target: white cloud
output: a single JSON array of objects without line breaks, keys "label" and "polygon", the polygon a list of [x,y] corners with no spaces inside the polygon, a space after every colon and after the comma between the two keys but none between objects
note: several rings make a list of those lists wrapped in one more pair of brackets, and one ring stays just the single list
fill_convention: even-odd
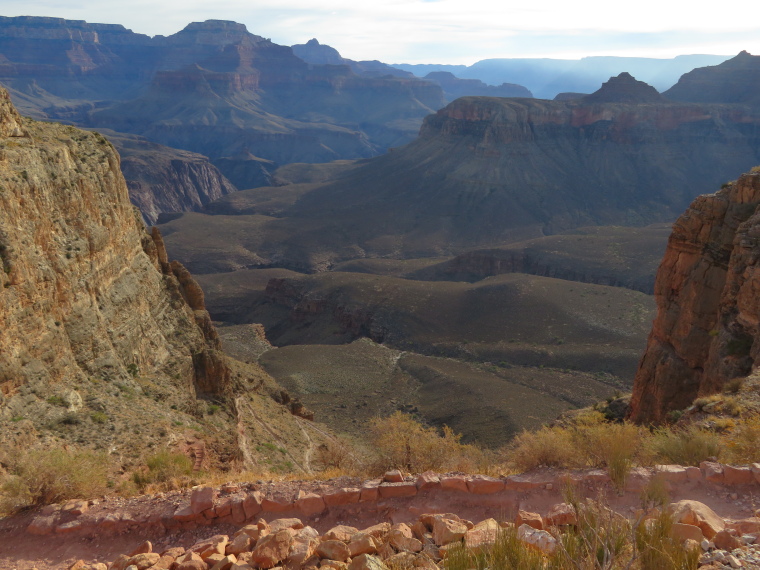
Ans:
[{"label": "white cloud", "polygon": [[108,23],[120,23],[139,33],[168,35],[177,32],[190,22],[208,19],[227,19],[245,23],[250,31],[286,45],[304,42],[314,37],[337,48],[344,56],[356,59],[380,59],[384,61],[469,63],[489,57],[579,57],[585,55],[626,55],[671,56],[683,53],[735,53],[743,49],[760,54],[760,26],[749,17],[745,2],[728,1],[711,10],[697,10],[692,3],[639,0],[633,10],[607,0],[547,0],[529,5],[489,0],[319,0],[216,0],[134,0],[128,4],[88,0],[43,0],[30,3],[17,0],[3,0],[2,15],[41,15]]}]

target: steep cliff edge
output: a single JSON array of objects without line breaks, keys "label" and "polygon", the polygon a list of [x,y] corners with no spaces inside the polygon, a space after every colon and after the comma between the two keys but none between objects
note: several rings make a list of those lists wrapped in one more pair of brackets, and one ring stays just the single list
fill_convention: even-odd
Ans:
[{"label": "steep cliff edge", "polygon": [[754,341],[760,337],[760,251],[758,247],[760,236],[760,171],[744,175],[715,194],[698,197],[674,225],[666,252],[656,278],[655,289],[658,311],[635,380],[630,415],[631,419],[640,422],[658,422],[664,420],[669,411],[686,408],[697,396],[718,392],[727,380],[749,374],[760,351],[760,343]]},{"label": "steep cliff edge", "polygon": [[0,91],[0,253],[3,270],[0,275],[0,419],[18,418],[19,411],[36,399],[60,392],[59,399],[69,398],[69,408],[80,408],[90,386],[104,383],[139,392],[138,376],[163,385],[177,400],[193,399],[199,395],[221,395],[229,390],[230,372],[219,350],[219,341],[204,305],[202,291],[179,263],[169,263],[159,232],[147,235],[138,214],[129,202],[127,188],[119,170],[119,157],[104,136],[61,125],[39,123],[19,117],[5,91]]}]

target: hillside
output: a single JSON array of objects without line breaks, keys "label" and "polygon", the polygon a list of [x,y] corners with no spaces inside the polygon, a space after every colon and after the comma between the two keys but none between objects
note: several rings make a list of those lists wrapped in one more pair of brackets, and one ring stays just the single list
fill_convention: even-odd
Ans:
[{"label": "hillside", "polygon": [[[193,457],[197,468],[236,464],[250,466],[279,458],[266,448],[255,449],[263,443],[288,449],[292,469],[309,470],[302,457],[312,443],[290,411],[278,385],[257,366],[234,361],[223,354],[219,337],[206,310],[202,289],[179,262],[169,262],[160,232],[146,233],[137,211],[131,206],[115,149],[102,135],[62,125],[41,123],[19,117],[6,92],[0,91],[0,254],[3,269],[0,282],[0,464],[11,470],[20,457],[37,449],[99,450],[113,486],[129,480],[147,458],[165,449]],[[256,417],[271,417],[266,431]]]}]

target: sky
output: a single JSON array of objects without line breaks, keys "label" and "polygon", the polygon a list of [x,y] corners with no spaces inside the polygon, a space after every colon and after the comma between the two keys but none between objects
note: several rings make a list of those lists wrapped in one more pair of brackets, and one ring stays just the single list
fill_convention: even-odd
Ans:
[{"label": "sky", "polygon": [[699,10],[698,3],[679,0],[638,0],[627,5],[607,0],[544,0],[540,2],[497,0],[132,0],[126,3],[96,0],[0,0],[0,16],[54,16],[91,22],[121,24],[137,33],[169,35],[177,32],[190,22],[211,19],[233,20],[245,24],[249,31],[283,45],[302,43],[314,38],[339,50],[344,57],[356,60],[376,59],[388,63],[424,63],[469,64],[488,58],[544,57],[571,59],[595,55],[670,57],[683,54],[708,54],[733,55],[744,49],[758,56],[760,50],[760,10],[755,3],[726,0],[711,5],[710,10]]}]

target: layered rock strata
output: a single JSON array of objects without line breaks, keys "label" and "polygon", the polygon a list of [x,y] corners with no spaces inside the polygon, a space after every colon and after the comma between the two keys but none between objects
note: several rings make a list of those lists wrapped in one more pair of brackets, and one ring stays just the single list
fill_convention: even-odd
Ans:
[{"label": "layered rock strata", "polygon": [[669,411],[684,409],[698,396],[719,392],[728,380],[749,374],[760,353],[760,304],[758,294],[760,290],[760,214],[760,171],[742,176],[715,194],[700,196],[675,223],[655,284],[658,313],[635,379],[630,417],[637,422],[662,422]]},{"label": "layered rock strata", "polygon": [[161,377],[192,397],[199,393],[224,393],[230,374],[219,351],[219,341],[205,308],[199,287],[179,263],[169,263],[160,233],[147,234],[136,210],[131,206],[116,152],[103,136],[62,125],[46,124],[20,118],[5,91],[0,91],[0,254],[3,268],[0,278],[0,402],[18,395],[49,392],[52,387],[103,381],[132,382],[137,370],[143,375]]}]

